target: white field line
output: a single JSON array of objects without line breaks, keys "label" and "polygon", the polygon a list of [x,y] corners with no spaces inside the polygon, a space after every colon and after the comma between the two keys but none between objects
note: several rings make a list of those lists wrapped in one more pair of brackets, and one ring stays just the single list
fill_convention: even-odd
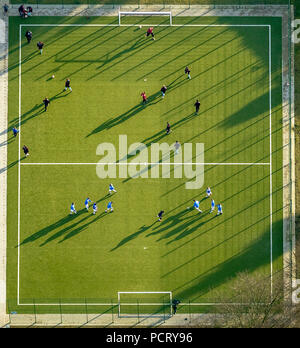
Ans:
[{"label": "white field line", "polygon": [[171,296],[172,292],[170,291],[122,291],[118,292],[118,296],[120,294],[170,294]]},{"label": "white field line", "polygon": [[[89,27],[98,27],[113,26],[117,27],[121,26],[128,27],[135,26],[139,27],[141,25],[139,24],[120,24],[122,25],[116,24],[32,24],[20,24],[20,27],[27,27],[30,25],[30,27],[38,26],[45,27],[72,27],[77,26],[82,27],[80,26]],[[261,24],[262,25],[240,24],[235,24],[237,25],[231,24],[173,24],[172,27],[268,27],[271,25],[267,25]],[[142,26],[152,26],[171,27],[171,25],[169,24],[142,24]]]},{"label": "white field line", "polygon": [[[85,305],[94,306],[116,306],[121,305],[119,306],[130,305],[135,306],[138,304],[136,303],[123,303],[119,304],[119,303],[108,302],[106,303],[46,303],[23,303],[18,305],[25,306],[87,306]],[[211,306],[232,305],[243,305],[248,306],[252,304],[250,303],[215,303],[211,302],[207,303],[188,303],[182,302],[181,301],[180,306],[204,306],[208,305]],[[168,305],[168,303],[138,303],[141,305],[150,305],[148,306],[155,305]],[[257,303],[260,305],[266,305],[269,303]]]},{"label": "white field line", "polygon": [[240,162],[232,163],[216,163],[204,162],[200,163],[200,162],[193,163],[187,162],[188,163],[181,162],[183,163],[169,162],[133,162],[127,163],[123,162],[113,163],[109,162],[105,163],[100,162],[100,163],[94,162],[96,163],[93,162],[89,163],[21,163],[21,165],[30,166],[35,166],[42,165],[40,166],[46,165],[44,166],[51,165],[132,165],[136,166],[141,165],[191,165],[250,165],[248,166],[255,165],[268,166],[271,164],[269,163],[256,163],[258,162],[250,163],[244,163]]},{"label": "white field line", "polygon": [[[22,26],[20,26],[19,29],[19,141],[18,158],[19,162],[18,163],[18,245],[20,245],[20,196],[21,178],[20,180],[21,170],[20,162],[21,156],[21,60],[22,54],[21,56],[22,38],[21,34],[22,32]],[[20,248],[18,248],[18,276],[17,297],[17,303],[19,304],[20,282]]]},{"label": "white field line", "polygon": [[[18,305],[46,305],[44,306],[53,305],[87,305],[85,304],[63,304],[59,303],[55,304],[21,304],[19,300],[20,296],[20,227],[20,199],[21,165],[99,165],[99,163],[20,163],[21,155],[21,62],[22,32],[22,27],[28,27],[29,24],[32,27],[73,27],[75,26],[84,27],[125,26],[123,27],[135,26],[139,26],[139,24],[125,25],[127,24],[46,24],[32,24],[28,23],[19,25],[19,132],[19,147],[18,180],[18,259],[17,302]],[[269,58],[270,106],[270,127],[271,125],[271,26],[267,25],[233,24],[172,24],[173,27],[269,27]],[[272,154],[270,153],[270,163],[190,163],[190,165],[270,165],[270,189],[272,194]],[[163,164],[168,165],[186,165],[189,163],[145,163],[151,165]],[[193,305],[223,305],[220,303],[196,303]],[[272,198],[270,198],[271,218],[271,241],[272,239]],[[164,25],[150,24],[143,24],[149,26],[171,26],[168,24]],[[272,241],[271,243],[271,277],[272,275]],[[271,135],[271,126],[270,128],[270,152],[272,150]],[[123,164],[123,163],[101,163],[102,165]],[[124,163],[126,165],[141,165],[141,163]],[[89,305],[108,305],[106,304],[87,304]],[[272,292],[272,284],[271,286],[271,294]]]},{"label": "white field line", "polygon": [[272,302],[273,292],[273,254],[272,245],[273,241],[272,230],[272,94],[271,87],[272,89],[271,78],[271,65],[272,61],[271,52],[272,48],[271,41],[271,26],[269,26],[269,117],[269,134],[270,142],[269,147],[270,145],[270,160],[269,158],[270,166],[270,269],[271,291],[271,300]]}]

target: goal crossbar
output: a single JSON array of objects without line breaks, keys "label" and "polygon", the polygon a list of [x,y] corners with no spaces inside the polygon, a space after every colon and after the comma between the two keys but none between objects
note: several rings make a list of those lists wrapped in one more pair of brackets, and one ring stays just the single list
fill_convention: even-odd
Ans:
[{"label": "goal crossbar", "polygon": [[170,20],[170,25],[172,25],[172,13],[170,12],[150,12],[152,11],[144,12],[133,12],[123,11],[119,11],[119,25],[121,25],[121,17],[122,15],[135,16],[168,16]]}]

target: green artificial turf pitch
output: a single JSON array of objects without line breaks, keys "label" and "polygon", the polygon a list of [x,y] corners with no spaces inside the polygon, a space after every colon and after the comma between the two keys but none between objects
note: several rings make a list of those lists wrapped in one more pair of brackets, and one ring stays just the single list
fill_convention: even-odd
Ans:
[{"label": "green artificial turf pitch", "polygon": [[[277,18],[175,18],[174,23],[181,26],[155,26],[156,41],[144,37],[145,30],[129,23],[166,23],[167,19],[138,18],[124,19],[128,26],[103,26],[103,24],[117,24],[117,18],[98,18],[32,17],[25,22],[18,18],[10,17],[9,45],[9,110],[8,181],[8,254],[7,281],[8,309],[20,312],[33,311],[33,306],[28,304],[117,303],[119,291],[143,292],[152,291],[169,291],[183,303],[199,304],[214,303],[219,294],[229,295],[230,285],[238,272],[247,270],[268,275],[282,268],[282,198],[281,20]],[[102,156],[95,154],[98,144],[108,142],[118,147],[119,135],[127,135],[129,145],[140,141],[149,147],[154,142],[204,143],[204,185],[198,190],[185,189],[186,178],[168,178],[132,178],[100,179],[96,174],[96,165]],[[210,199],[205,199],[206,186],[211,187],[215,201],[223,204],[223,215],[210,214]],[[118,192],[113,195],[114,213],[104,214],[109,199],[108,186],[112,181]],[[98,202],[97,216],[83,210],[86,197]],[[21,93],[20,117],[21,131],[15,140],[11,134],[12,126],[19,126],[19,82]],[[199,199],[203,214],[191,209],[193,199]],[[70,78],[73,92],[63,92],[65,78]],[[30,156],[26,160],[19,150],[25,144],[30,148]],[[27,29],[33,31],[33,41],[28,45],[24,36]],[[69,216],[70,202],[75,202],[79,214]],[[78,24],[82,26],[33,26],[29,24]],[[43,112],[42,99],[49,97],[51,102],[47,112]],[[194,103],[198,97],[201,103],[200,115],[194,114]],[[145,90],[150,102],[143,107],[140,94]],[[45,43],[43,54],[39,54],[36,44],[39,39]],[[45,312],[59,311],[59,306],[42,306]],[[77,312],[83,310],[80,306],[68,305],[65,310]],[[160,89],[163,84],[169,86],[165,98],[161,98]],[[184,72],[185,65],[190,66],[192,79],[188,80]],[[270,99],[272,112],[271,123],[272,154],[270,158]],[[157,214],[162,208],[165,212],[162,222],[157,222]],[[165,130],[167,121],[171,123],[172,133],[167,136]],[[192,310],[201,311],[204,307],[195,305]],[[107,306],[97,306],[97,311],[107,310]],[[19,48],[19,27],[21,23],[21,41]],[[269,49],[269,28],[271,28],[271,44]],[[270,200],[270,181],[272,185],[272,196]],[[187,311],[187,307],[181,306],[181,312]]]}]

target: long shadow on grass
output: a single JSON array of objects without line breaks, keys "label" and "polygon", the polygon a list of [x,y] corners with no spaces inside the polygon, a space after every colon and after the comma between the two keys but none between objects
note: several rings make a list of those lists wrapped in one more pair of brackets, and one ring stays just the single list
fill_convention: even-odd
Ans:
[{"label": "long shadow on grass", "polygon": [[[137,81],[143,79],[150,74],[152,74],[162,68],[176,60],[181,58],[182,57],[187,54],[191,54],[192,51],[204,45],[205,43],[214,39],[218,36],[223,35],[227,31],[230,29],[226,29],[226,30],[211,37],[205,41],[198,45],[188,50],[163,64],[146,74],[137,79]],[[231,43],[235,40],[238,39],[238,35],[236,38],[223,42],[221,46],[215,48],[204,55],[203,55],[199,57],[199,56],[194,60],[190,62],[187,62],[185,66],[184,66],[179,70],[184,70],[186,66],[190,66],[193,63],[200,60],[219,49],[221,47],[223,48],[226,44]],[[181,41],[183,42],[187,40],[185,38],[177,43],[176,43],[172,46],[177,46]],[[194,35],[199,35],[199,32],[195,32],[197,33],[190,35],[190,37]],[[206,30],[207,29],[203,29],[199,31],[202,31]],[[167,75],[171,77],[171,74]],[[195,77],[194,75],[193,78]]]},{"label": "long shadow on grass", "polygon": [[[263,235],[253,241],[250,245],[223,261],[215,265],[206,271],[199,274],[195,277],[171,290],[179,300],[188,299],[192,302],[199,300],[200,297],[211,291],[215,288],[233,279],[236,274],[246,270],[252,272],[263,266],[270,264],[270,230],[268,227]],[[204,255],[203,252],[171,270],[161,277],[165,278],[169,276],[175,276],[176,272]],[[272,260],[276,260],[282,256],[282,246],[276,245],[274,243],[272,250]],[[282,232],[283,223],[282,219],[273,224],[272,229],[274,234]],[[222,247],[226,240],[225,240],[213,247],[206,250],[205,253],[209,253],[214,248]],[[247,227],[250,228],[254,226],[259,222],[257,222]],[[245,230],[237,232],[238,233],[246,232]],[[265,218],[269,218],[267,215]]]},{"label": "long shadow on grass", "polygon": [[113,251],[117,249],[127,243],[136,238],[141,234],[148,230],[153,226],[155,225],[156,221],[154,222],[148,226],[144,225],[140,227],[140,229],[136,232],[126,237],[122,240],[112,249],[109,251]]},{"label": "long shadow on grass", "polygon": [[[200,223],[201,224],[192,227],[190,223],[188,227],[184,223],[182,227],[183,232],[174,239],[166,243],[168,244],[172,243],[194,232],[204,224]],[[231,194],[227,197],[223,197],[222,202],[223,204],[230,200],[235,196],[239,194],[244,191],[248,190],[264,180],[269,179],[269,174],[268,174],[257,181],[251,184],[239,191],[235,193]],[[235,216],[252,207],[256,204],[263,201],[267,196],[243,209],[228,217],[224,218],[227,214],[222,216],[224,217],[219,216],[221,222],[219,223],[222,224],[231,219]],[[231,179],[235,176],[240,174],[244,172],[253,166],[249,165],[240,170],[235,173],[230,175],[230,177],[225,178],[219,182],[214,185],[214,188],[221,185],[229,179]],[[168,252],[166,255],[169,254],[194,240],[194,238],[198,238],[201,234],[200,234],[180,246],[176,247],[173,251]],[[177,209],[189,203],[190,200],[182,203],[177,207],[172,210]],[[273,191],[273,194],[280,192],[282,190],[282,186],[277,190]],[[277,170],[272,172],[273,175],[278,172],[282,171],[282,168],[277,169]],[[214,212],[211,216],[210,220],[214,219],[216,216]],[[157,234],[165,231],[165,228],[154,233]],[[207,220],[203,222],[207,223]],[[199,195],[204,194],[203,192]],[[163,237],[159,239],[164,239]],[[203,200],[207,198],[203,198]],[[169,236],[173,234],[171,233]]]},{"label": "long shadow on grass", "polygon": [[[51,45],[53,42],[57,42],[60,38],[64,38],[65,39],[67,35],[71,34],[74,31],[79,29],[80,27],[76,27],[68,28],[68,32],[66,32],[66,28],[62,29],[63,33],[60,35],[61,34],[56,34],[52,40],[50,39],[47,40],[47,46]],[[35,66],[23,71],[22,70],[22,74],[29,72],[30,72],[36,67],[44,63],[47,61],[51,60],[55,55],[43,60],[35,65]],[[32,45],[34,46],[34,52],[31,53],[26,57],[22,61],[23,64],[25,62],[37,55],[40,55],[38,51],[37,50],[36,46]],[[19,61],[17,61],[17,62],[13,64],[9,64],[8,71],[12,70],[19,67]],[[19,49],[19,45],[9,51],[9,55],[10,55],[15,51]],[[47,32],[49,31],[49,27],[44,28],[46,29],[40,29],[40,36],[43,35],[41,31]],[[21,47],[23,48],[23,47],[29,45],[26,43],[22,43]],[[20,76],[18,75],[14,77],[11,80],[17,79]],[[62,53],[65,50],[61,50]],[[65,18],[64,21],[66,21]]]},{"label": "long shadow on grass", "polygon": [[[160,27],[156,28],[156,41],[152,41],[146,40],[146,42],[149,41],[149,45],[157,44],[157,42],[164,39],[169,35],[173,34],[177,31],[181,29],[183,27],[177,27],[170,31],[164,35],[161,35],[164,31],[169,29],[171,27],[165,26],[167,27]],[[145,64],[145,63],[154,59],[170,49],[170,47],[165,48],[161,51],[150,57],[146,60],[125,72],[118,76],[114,78],[114,80],[118,78],[119,78],[133,69],[134,69],[141,64]],[[130,55],[118,61],[106,68],[102,70],[89,79],[95,78],[96,77],[100,74],[129,58],[130,58],[137,53],[143,50],[141,49],[137,49]],[[178,43],[182,42],[187,39],[187,38],[181,40],[175,44],[171,46],[171,47],[175,47],[179,44]],[[192,18],[187,24],[189,24],[197,20],[196,18]],[[189,33],[188,37],[190,38],[191,36]],[[191,35],[197,35],[195,34],[197,33],[193,34]],[[199,34],[199,30],[197,34]],[[206,29],[201,29],[204,30]]]},{"label": "long shadow on grass", "polygon": [[13,136],[9,138],[1,143],[0,142],[0,147],[7,146],[12,143],[13,143],[16,138],[17,137]]},{"label": "long shadow on grass", "polygon": [[[187,41],[188,40],[193,40],[193,36],[199,36],[199,33],[204,31],[207,30],[207,26],[206,28],[196,29],[198,30],[193,33],[189,33],[182,39],[177,41],[170,46],[165,48],[162,50],[156,53],[152,56],[143,61],[143,64],[146,64],[147,62],[155,60],[157,57],[161,57],[164,53],[177,47],[182,43]],[[158,68],[157,68],[140,78],[141,79],[162,67],[191,51],[193,49],[189,49],[191,50],[185,52],[171,60],[164,64]],[[137,64],[116,77],[113,80],[117,79],[123,76],[131,71],[136,69],[140,64]],[[167,36],[183,28],[181,27],[177,27],[176,29],[169,33],[163,36],[158,36],[159,38],[156,42],[157,45],[157,41],[162,40]],[[211,40],[213,38],[211,38],[197,46],[198,48],[206,42]],[[215,36],[221,35],[223,33],[220,33]]]},{"label": "long shadow on grass", "polygon": [[[165,220],[165,226],[160,227],[158,230],[151,233],[146,236],[148,237],[153,235],[162,234],[163,232],[167,232],[165,234],[160,236],[156,241],[158,242],[164,239],[169,238],[177,234],[182,232],[188,228],[186,227],[200,221],[202,222],[197,226],[202,225],[208,222],[207,220],[202,221],[207,214],[207,212],[200,213],[192,208],[191,209],[187,209],[176,214],[172,216]],[[185,219],[181,217],[190,212],[192,209],[193,214],[186,217]]]},{"label": "long shadow on grass", "polygon": [[[95,217],[94,218],[93,220],[77,228],[68,233],[63,239],[58,242],[61,243],[71,238],[85,230],[92,224],[98,221],[102,218],[109,215],[110,213],[103,212],[101,213]],[[95,216],[91,214],[90,216]]]},{"label": "long shadow on grass", "polygon": [[27,157],[23,156],[20,160],[16,160],[12,162],[8,165],[6,167],[0,168],[0,174],[1,174],[6,171],[13,167],[21,161],[25,159]]},{"label": "long shadow on grass", "polygon": [[[240,79],[244,77],[242,76],[237,76],[246,70],[250,69],[252,65],[253,66],[254,66],[258,63],[256,62],[255,62],[251,64],[238,71],[222,80],[217,82],[213,85],[211,86],[207,89],[197,93],[190,98],[172,108],[166,112],[161,115],[164,116],[173,112],[177,109],[181,107],[189,102],[196,100],[197,98],[201,100],[202,102],[208,97],[212,94],[216,93],[215,89],[213,88],[219,89],[223,85],[235,82]],[[220,64],[231,58],[236,54],[235,54],[225,59],[217,64],[216,64],[203,72],[201,72],[197,75],[193,75],[192,79],[194,80],[196,78],[210,71],[210,70],[215,68]],[[186,79],[186,77],[182,75],[181,75],[176,78],[179,79],[181,78]],[[248,72],[248,73],[243,76],[246,76],[252,72]],[[238,51],[237,53],[238,54],[242,51]],[[231,81],[227,82],[229,81],[227,80],[233,80]],[[236,77],[235,81],[233,78],[235,78]],[[210,93],[205,93],[208,92]]]},{"label": "long shadow on grass", "polygon": [[124,113],[114,118],[112,118],[106,121],[96,128],[90,133],[85,137],[88,137],[98,133],[104,130],[107,130],[120,124],[128,120],[146,108],[158,102],[157,100],[160,95],[160,92],[158,92],[148,97],[148,101],[147,104],[140,103],[136,105]]},{"label": "long shadow on grass", "polygon": [[[69,226],[66,227],[61,230],[60,230],[40,244],[40,247],[45,245],[54,240],[60,237],[70,230],[71,230],[76,227],[76,226],[89,219],[94,215],[90,214],[86,216],[85,217]],[[80,226],[79,228],[81,228]]]},{"label": "long shadow on grass", "polygon": [[[23,240],[20,244],[21,245],[36,241],[36,240],[45,236],[54,230],[61,227],[67,223],[74,220],[79,218],[81,216],[87,212],[86,207],[82,209],[77,211],[77,214],[72,215],[68,214],[69,215],[65,216],[59,220],[48,226],[42,229],[28,237]],[[108,194],[96,201],[96,203],[98,203],[106,199],[111,195]]]},{"label": "long shadow on grass", "polygon": [[[150,170],[161,163],[168,161],[168,162],[174,157],[174,153],[170,153],[170,156],[167,154],[156,163],[155,164],[149,165],[145,168],[144,168],[139,171],[133,176],[131,176],[123,180],[123,184],[129,181],[134,178],[141,176],[144,173]],[[157,143],[163,139],[167,137],[166,131],[165,130],[161,130],[153,135],[141,141],[141,143],[147,147],[151,146],[152,143]],[[188,122],[198,115],[194,112],[171,125],[173,129]],[[141,150],[140,148],[136,148],[135,150],[128,154],[124,157],[118,160],[117,162],[121,162],[134,157],[134,156],[138,155],[139,150]]]},{"label": "long shadow on grass", "polygon": [[[22,114],[20,120],[21,118],[21,121],[19,125],[19,121],[19,118],[17,117],[10,121],[10,125],[6,130],[1,133],[0,132],[0,136],[11,131],[14,127],[18,127],[25,124],[29,121],[42,114],[45,112],[43,103],[39,103],[41,104],[37,104],[28,111]],[[69,93],[64,93],[64,89],[62,91],[53,96],[49,98],[50,102],[63,97],[67,96]]]}]

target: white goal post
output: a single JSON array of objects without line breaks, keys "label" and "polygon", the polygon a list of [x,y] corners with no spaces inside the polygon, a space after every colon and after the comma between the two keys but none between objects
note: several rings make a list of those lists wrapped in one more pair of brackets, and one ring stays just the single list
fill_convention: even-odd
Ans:
[{"label": "white goal post", "polygon": [[170,12],[131,12],[119,11],[119,25],[121,25],[121,16],[157,16],[168,16],[170,21],[170,25],[172,26],[172,13]]}]

